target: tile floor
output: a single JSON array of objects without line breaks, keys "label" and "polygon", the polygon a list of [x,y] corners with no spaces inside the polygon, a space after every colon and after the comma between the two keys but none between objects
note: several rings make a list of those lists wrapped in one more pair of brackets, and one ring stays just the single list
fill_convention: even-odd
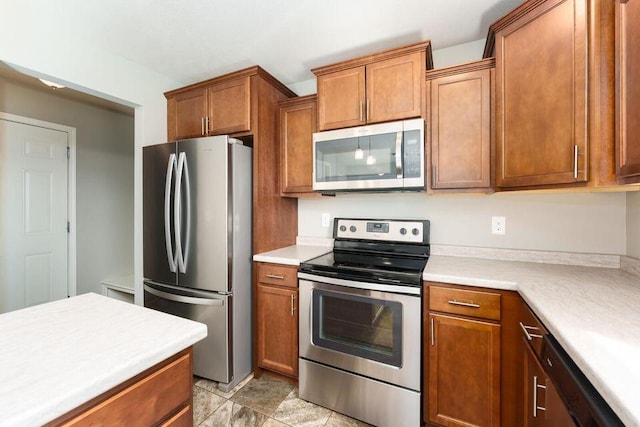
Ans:
[{"label": "tile floor", "polygon": [[260,379],[253,379],[251,375],[228,393],[223,392],[217,388],[216,383],[202,378],[194,377],[194,426],[199,427],[318,427],[364,427],[369,425],[324,408],[310,403],[298,398],[298,389],[292,384],[275,378],[264,373]]}]

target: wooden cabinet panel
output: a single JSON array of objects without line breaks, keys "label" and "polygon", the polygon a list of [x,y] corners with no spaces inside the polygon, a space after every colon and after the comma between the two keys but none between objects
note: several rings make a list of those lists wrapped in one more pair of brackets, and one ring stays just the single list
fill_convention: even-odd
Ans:
[{"label": "wooden cabinet panel", "polygon": [[257,332],[257,366],[290,376],[296,377],[298,373],[298,291],[294,289],[281,288],[273,286],[257,284],[257,310],[256,314]]},{"label": "wooden cabinet panel", "polygon": [[317,76],[318,96],[318,127],[320,131],[356,126],[365,124],[412,118],[422,116],[424,100],[424,74],[427,68],[432,68],[431,47],[429,41],[425,41],[311,70]]},{"label": "wooden cabinet panel", "polygon": [[523,340],[524,364],[524,390],[523,390],[525,413],[525,427],[535,427],[539,426],[548,427],[562,427],[573,426],[574,423],[568,411],[557,392],[556,388],[552,382],[548,377],[535,354],[527,343]]},{"label": "wooden cabinet panel", "polygon": [[365,123],[365,67],[361,66],[324,75],[318,76],[317,80],[318,92],[318,125],[320,131],[361,125]]},{"label": "wooden cabinet panel", "polygon": [[420,117],[422,112],[422,99],[425,69],[423,52],[416,52],[412,54],[373,63],[366,67],[366,122],[371,123],[381,122],[416,117]]},{"label": "wooden cabinet panel", "polygon": [[432,333],[429,349],[428,396],[428,405],[429,421],[448,426],[500,426],[500,325],[486,322],[435,314],[430,313],[429,317]]},{"label": "wooden cabinet panel", "polygon": [[281,191],[284,195],[302,193],[313,193],[313,149],[312,134],[317,131],[317,108],[316,95],[297,100],[287,101],[280,104],[280,159],[281,163],[280,172]]},{"label": "wooden cabinet panel", "polygon": [[[494,60],[490,59],[467,65],[432,72],[435,76],[444,75],[428,80],[430,111],[428,130],[430,138],[431,178],[430,186],[431,190],[448,189],[476,189],[485,192],[491,189],[492,185],[491,175],[492,161],[491,153],[492,119],[493,68]],[[466,71],[478,67],[485,69]]]},{"label": "wooden cabinet panel", "polygon": [[231,134],[250,130],[250,77],[241,78],[222,83],[212,85],[207,88],[209,126],[208,130],[210,135]]},{"label": "wooden cabinet panel", "polygon": [[170,141],[185,138],[203,136],[205,132],[204,123],[207,107],[206,91],[201,88],[177,94],[169,100],[168,113],[173,115],[168,122],[168,126],[174,126],[169,131]]},{"label": "wooden cabinet panel", "polygon": [[640,0],[616,0],[615,20],[616,66],[616,154],[617,178],[632,178],[622,181],[626,183],[640,182],[640,122],[637,118],[637,113],[640,109],[640,77],[638,73],[640,69]]},{"label": "wooden cabinet panel", "polygon": [[498,160],[496,175],[496,184],[503,188],[525,186],[582,182],[587,181],[587,68],[586,0],[548,0],[539,4],[495,34],[496,48],[496,80],[497,84],[496,105],[496,145]]},{"label": "wooden cabinet panel", "polygon": [[256,272],[256,277],[258,282],[280,286],[285,286],[294,288],[298,288],[297,275],[298,270],[297,267],[278,264],[262,263],[257,263]]},{"label": "wooden cabinet panel", "polygon": [[492,320],[500,320],[501,308],[500,303],[501,299],[501,295],[497,293],[473,291],[464,289],[446,288],[435,286],[429,286],[429,309],[433,311],[439,311],[454,314],[487,319]]},{"label": "wooden cabinet panel", "polygon": [[133,379],[96,398],[66,415],[48,424],[52,426],[118,425],[137,426],[146,426],[155,425],[165,420],[166,425],[178,426],[189,425],[193,422],[192,405],[192,351],[189,349]]}]

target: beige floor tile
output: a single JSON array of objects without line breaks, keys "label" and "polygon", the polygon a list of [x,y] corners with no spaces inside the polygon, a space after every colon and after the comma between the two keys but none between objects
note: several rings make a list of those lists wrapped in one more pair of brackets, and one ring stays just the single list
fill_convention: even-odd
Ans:
[{"label": "beige floor tile", "polygon": [[194,426],[198,426],[200,424],[226,402],[224,398],[199,387],[193,386]]},{"label": "beige floor tile", "polygon": [[310,403],[299,398],[297,388],[295,388],[277,408],[271,417],[275,419],[291,426],[302,427],[319,427],[324,426],[332,413],[332,411],[314,404]]},{"label": "beige floor tile", "polygon": [[294,386],[287,382],[282,381],[268,375],[264,375],[259,379],[253,379],[249,382],[231,397],[231,401],[255,410],[265,415],[270,416],[291,391]]},{"label": "beige floor tile", "polygon": [[274,418],[269,418],[262,427],[290,427],[278,421],[273,419]]}]

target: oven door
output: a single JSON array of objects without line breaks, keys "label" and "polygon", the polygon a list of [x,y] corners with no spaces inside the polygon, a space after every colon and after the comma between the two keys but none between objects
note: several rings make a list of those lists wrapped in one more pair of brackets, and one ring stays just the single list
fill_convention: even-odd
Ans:
[{"label": "oven door", "polygon": [[[349,286],[321,283],[322,277],[317,280],[300,280],[300,357],[309,360],[411,389],[420,392],[421,328],[421,307],[419,295],[403,295],[384,291],[350,287],[356,282],[342,281]],[[339,283],[340,279],[331,278],[332,282]]]}]

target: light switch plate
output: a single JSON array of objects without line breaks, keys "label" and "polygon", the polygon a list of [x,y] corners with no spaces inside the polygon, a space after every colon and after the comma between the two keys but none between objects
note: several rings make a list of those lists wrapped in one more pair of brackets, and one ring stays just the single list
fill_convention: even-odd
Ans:
[{"label": "light switch plate", "polygon": [[330,226],[331,218],[330,213],[322,213],[321,219],[321,223],[322,227],[328,227]]}]

